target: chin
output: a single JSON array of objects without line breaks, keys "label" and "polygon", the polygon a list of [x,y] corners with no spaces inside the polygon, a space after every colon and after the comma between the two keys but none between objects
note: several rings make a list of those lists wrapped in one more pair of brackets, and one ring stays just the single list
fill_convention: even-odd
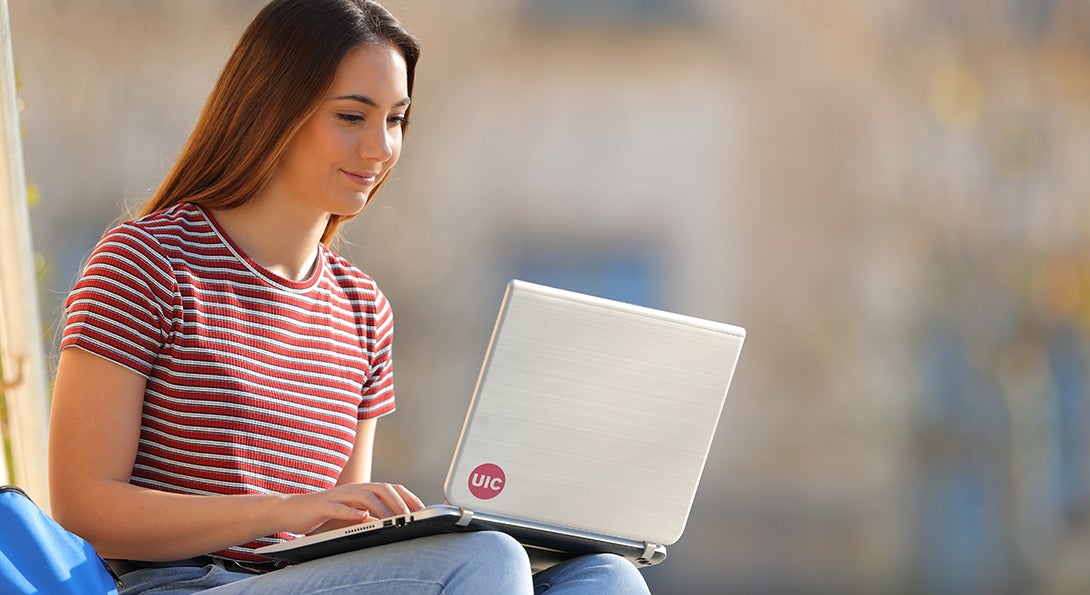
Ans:
[{"label": "chin", "polygon": [[355,196],[351,199],[343,202],[330,210],[331,214],[342,217],[352,217],[361,213],[370,202],[369,196],[361,193]]}]

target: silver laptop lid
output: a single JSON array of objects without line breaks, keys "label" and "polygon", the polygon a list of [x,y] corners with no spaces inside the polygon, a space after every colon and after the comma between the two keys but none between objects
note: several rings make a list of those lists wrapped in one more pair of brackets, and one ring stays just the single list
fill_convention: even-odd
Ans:
[{"label": "silver laptop lid", "polygon": [[742,328],[513,280],[507,289],[444,487],[447,500],[458,506],[667,545],[674,543],[683,532],[745,335]]}]

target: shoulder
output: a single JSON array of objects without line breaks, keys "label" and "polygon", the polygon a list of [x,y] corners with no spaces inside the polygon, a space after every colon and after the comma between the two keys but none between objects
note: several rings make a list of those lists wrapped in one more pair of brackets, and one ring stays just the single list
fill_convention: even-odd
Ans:
[{"label": "shoulder", "polygon": [[84,268],[84,275],[100,274],[141,280],[167,290],[177,285],[176,272],[187,267],[185,263],[206,253],[218,244],[215,232],[198,206],[183,204],[126,222],[108,231],[94,248]]},{"label": "shoulder", "polygon": [[185,203],[171,208],[156,212],[128,222],[114,229],[111,233],[126,236],[141,238],[149,243],[165,248],[182,247],[192,244],[198,244],[216,236],[215,231],[201,208],[195,205]]},{"label": "shoulder", "polygon": [[165,254],[174,249],[180,248],[200,237],[211,233],[211,229],[200,210],[195,206],[185,204],[126,222],[106,232],[96,248],[96,251],[138,250],[146,254]]},{"label": "shoulder", "polygon": [[350,262],[329,249],[323,247],[326,281],[332,290],[334,305],[355,320],[355,324],[363,330],[364,335],[373,336],[391,332],[393,316],[391,305],[375,280]]},{"label": "shoulder", "polygon": [[339,255],[331,249],[322,247],[328,277],[351,298],[385,302],[385,297],[374,279],[345,258]]}]

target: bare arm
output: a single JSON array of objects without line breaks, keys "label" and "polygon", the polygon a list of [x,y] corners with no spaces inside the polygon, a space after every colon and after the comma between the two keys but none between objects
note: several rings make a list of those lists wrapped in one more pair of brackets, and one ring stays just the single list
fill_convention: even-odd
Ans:
[{"label": "bare arm", "polygon": [[359,422],[352,454],[345,466],[339,479],[338,485],[353,483],[366,483],[371,481],[374,439],[377,422],[376,418]]},{"label": "bare arm", "polygon": [[[135,486],[129,483],[139,438],[145,379],[137,373],[78,348],[67,348],[60,357],[51,413],[49,451],[49,473],[53,515],[64,527],[90,541],[103,557],[145,560],[175,560],[212,552],[281,531],[306,533],[331,520],[358,521],[366,517],[366,510],[403,512],[404,499],[391,497],[394,487],[383,484],[349,483],[327,491],[301,495],[196,496],[172,494]],[[353,457],[351,477],[370,470],[369,442],[365,461]],[[368,434],[362,439],[373,440],[373,421]]]}]

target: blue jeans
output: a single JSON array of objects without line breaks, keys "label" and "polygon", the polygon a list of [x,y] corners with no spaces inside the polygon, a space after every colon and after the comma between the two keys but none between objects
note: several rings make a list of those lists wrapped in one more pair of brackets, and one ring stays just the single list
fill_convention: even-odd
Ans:
[{"label": "blue jeans", "polygon": [[579,594],[583,593],[648,594],[648,590],[638,570],[622,557],[606,554],[583,556],[566,561],[536,574],[531,574],[528,558],[521,545],[511,537],[497,532],[476,532],[427,537],[323,558],[260,575],[228,570],[217,565],[146,568],[126,573],[122,578],[126,584],[120,595],[146,593],[160,595],[186,595],[199,592],[203,595],[348,594],[381,594],[386,595],[503,593],[508,594]]}]

